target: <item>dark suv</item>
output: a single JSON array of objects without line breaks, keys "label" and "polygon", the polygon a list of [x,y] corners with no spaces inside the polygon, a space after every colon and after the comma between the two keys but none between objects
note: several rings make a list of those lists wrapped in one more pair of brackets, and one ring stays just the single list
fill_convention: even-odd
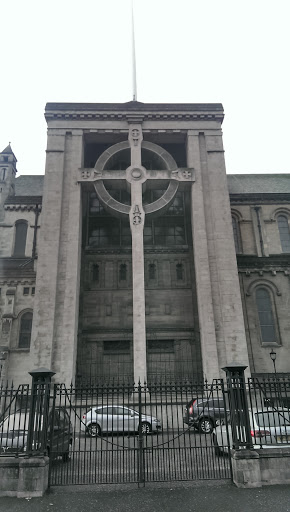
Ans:
[{"label": "dark suv", "polygon": [[201,432],[207,434],[211,433],[214,427],[223,423],[223,421],[227,413],[224,402],[223,398],[193,398],[186,406],[184,412],[183,421],[190,426],[192,426],[197,429]]},{"label": "dark suv", "polygon": [[[54,411],[50,410],[48,418],[47,439],[47,444],[46,449],[47,453],[51,458],[55,458],[61,455],[64,462],[69,460],[69,449],[72,442],[73,430],[69,415],[65,409],[61,407],[56,407]],[[18,410],[7,416],[0,422],[0,454],[5,453],[17,453],[26,452],[27,448],[28,428],[30,414],[28,410]],[[38,442],[38,432],[42,429],[44,417],[40,416],[39,423],[35,429],[36,438],[33,442],[34,449]],[[51,430],[52,415],[53,413],[53,430]]]}]

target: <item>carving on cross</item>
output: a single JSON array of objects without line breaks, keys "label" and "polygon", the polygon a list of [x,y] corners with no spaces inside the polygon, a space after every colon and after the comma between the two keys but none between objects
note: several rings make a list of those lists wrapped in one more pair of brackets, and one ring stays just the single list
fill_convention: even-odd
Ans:
[{"label": "carving on cross", "polygon": [[[145,306],[144,267],[143,232],[145,217],[150,217],[163,212],[171,205],[181,182],[191,184],[194,180],[194,168],[178,168],[174,160],[169,153],[159,146],[143,140],[141,124],[130,124],[128,140],[117,144],[108,149],[100,156],[93,169],[79,169],[79,182],[92,182],[99,198],[105,208],[115,216],[129,218],[132,236],[132,265],[133,287],[133,336],[134,370],[135,382],[146,382],[146,339]],[[115,181],[126,180],[131,190],[131,205],[126,205],[119,202],[110,195],[104,184],[104,180]],[[165,181],[169,183],[163,195],[153,203],[144,205],[142,195],[144,184],[151,180]],[[129,148],[131,155],[131,165],[125,170],[106,170],[106,165],[115,154]],[[164,170],[148,170],[142,165],[141,148],[153,152],[159,161],[163,163]]]}]

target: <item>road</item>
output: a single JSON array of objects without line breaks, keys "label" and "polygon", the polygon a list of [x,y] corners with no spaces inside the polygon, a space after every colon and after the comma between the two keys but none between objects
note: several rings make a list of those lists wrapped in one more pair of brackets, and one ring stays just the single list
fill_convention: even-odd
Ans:
[{"label": "road", "polygon": [[271,486],[255,489],[238,489],[231,482],[209,483],[200,482],[196,484],[189,482],[183,483],[179,482],[168,484],[148,484],[138,489],[136,485],[80,486],[55,488],[43,497],[30,499],[0,498],[0,512],[51,512],[85,512],[99,510],[105,512],[237,512],[290,512],[290,486]]}]

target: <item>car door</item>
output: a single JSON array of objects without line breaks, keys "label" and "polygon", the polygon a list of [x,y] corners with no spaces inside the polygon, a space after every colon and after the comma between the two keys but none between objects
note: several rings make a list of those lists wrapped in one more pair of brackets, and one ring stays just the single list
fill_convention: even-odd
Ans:
[{"label": "car door", "polygon": [[107,406],[105,407],[97,408],[96,411],[96,420],[100,427],[103,432],[108,432],[117,431],[117,425],[116,418],[114,418],[114,407],[112,406]]},{"label": "car door", "polygon": [[115,415],[117,422],[117,426],[118,432],[129,432],[136,431],[138,427],[139,417],[139,415],[134,411],[126,407],[119,406],[115,406]]}]

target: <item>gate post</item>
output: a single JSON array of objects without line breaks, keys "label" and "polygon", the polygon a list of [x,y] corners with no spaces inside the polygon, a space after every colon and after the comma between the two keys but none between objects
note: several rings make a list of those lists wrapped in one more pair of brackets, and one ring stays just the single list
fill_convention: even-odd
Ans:
[{"label": "gate post", "polygon": [[55,373],[45,368],[40,368],[29,372],[32,378],[31,399],[31,403],[28,427],[27,446],[27,455],[30,456],[33,454],[42,455],[46,452],[47,442],[48,419],[51,378]]},{"label": "gate post", "polygon": [[229,398],[229,403],[231,423],[232,440],[233,440],[232,460],[233,480],[237,487],[261,487],[261,475],[259,457],[258,453],[254,449],[251,434],[247,395],[246,394],[246,387],[244,371],[247,367],[238,363],[232,363],[223,368],[226,373],[227,386]]},{"label": "gate post", "polygon": [[226,372],[226,376],[229,399],[230,414],[231,420],[231,427],[233,442],[233,448],[238,449],[242,447],[249,449],[253,449],[253,444],[252,442],[247,398],[244,371],[247,367],[238,363],[233,363],[221,369]]},{"label": "gate post", "polygon": [[50,391],[51,378],[55,373],[44,368],[39,368],[28,373],[32,376],[31,398],[31,402],[29,415],[26,458],[19,458],[19,468],[18,485],[16,493],[17,497],[42,497],[48,488],[48,481],[49,459],[45,454],[47,446],[47,438]]}]

